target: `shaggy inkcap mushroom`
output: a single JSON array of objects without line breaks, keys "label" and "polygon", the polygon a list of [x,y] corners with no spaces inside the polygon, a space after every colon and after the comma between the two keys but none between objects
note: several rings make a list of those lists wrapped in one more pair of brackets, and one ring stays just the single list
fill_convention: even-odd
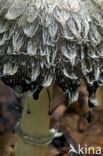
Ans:
[{"label": "shaggy inkcap mushroom", "polygon": [[[48,146],[43,147],[41,146],[49,144],[56,135],[54,131],[49,132],[50,115],[48,115],[49,107],[53,93],[53,82],[55,81],[62,89],[71,103],[78,99],[78,88],[81,79],[85,81],[89,94],[89,106],[92,107],[97,104],[95,97],[95,93],[98,86],[103,84],[103,14],[103,0],[0,0],[0,79],[8,85],[15,89],[17,93],[21,94],[26,92],[27,94],[26,98],[21,122],[18,128],[18,133],[20,137],[17,149],[16,156],[49,156]],[[90,120],[90,115],[86,117]],[[33,92],[33,97],[31,96]]]},{"label": "shaggy inkcap mushroom", "polygon": [[43,87],[47,87],[51,85],[51,84],[54,79],[63,90],[67,96],[70,102],[76,101],[78,97],[77,89],[80,83],[80,78],[84,79],[86,83],[89,92],[90,100],[89,105],[91,106],[96,103],[95,96],[95,92],[98,86],[103,84],[103,20],[103,0],[38,0],[0,0],[0,79],[20,93],[25,92],[29,90],[33,91],[34,95],[34,99],[37,99],[40,91]]}]

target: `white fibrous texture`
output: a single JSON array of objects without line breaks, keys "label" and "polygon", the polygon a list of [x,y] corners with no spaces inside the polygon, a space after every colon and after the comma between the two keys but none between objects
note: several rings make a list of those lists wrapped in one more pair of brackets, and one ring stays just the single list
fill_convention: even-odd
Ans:
[{"label": "white fibrous texture", "polygon": [[55,80],[69,98],[70,102],[76,101],[78,97],[77,89],[80,84],[80,80],[81,78],[86,82],[90,97],[90,101],[96,104],[96,100],[94,98],[96,90],[98,86],[103,84],[103,18],[103,0],[0,0],[0,79],[4,81],[4,82],[20,92],[24,92],[28,90],[32,90],[35,93],[39,87],[48,87]]}]

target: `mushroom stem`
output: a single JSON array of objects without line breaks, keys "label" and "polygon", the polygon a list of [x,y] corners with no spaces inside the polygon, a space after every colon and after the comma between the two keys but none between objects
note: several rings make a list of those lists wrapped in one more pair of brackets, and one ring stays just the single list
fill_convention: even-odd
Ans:
[{"label": "mushroom stem", "polygon": [[[20,127],[23,133],[29,135],[27,136],[40,137],[48,137],[49,135],[50,122],[49,109],[50,101],[50,97],[48,97],[48,89],[51,97],[52,99],[53,85],[51,85],[51,86],[47,88],[43,88],[39,96],[39,98],[38,100],[34,100],[32,96],[27,96],[26,99],[23,113],[21,122],[21,126]],[[48,145],[46,145],[38,146],[24,141],[20,138],[19,142],[17,146],[16,156],[50,156],[50,154],[48,149]]]}]

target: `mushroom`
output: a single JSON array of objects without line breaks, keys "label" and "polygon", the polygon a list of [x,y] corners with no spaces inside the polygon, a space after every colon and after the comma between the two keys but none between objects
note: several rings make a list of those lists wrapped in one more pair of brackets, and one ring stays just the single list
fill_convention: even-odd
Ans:
[{"label": "mushroom", "polygon": [[92,107],[97,104],[95,97],[95,93],[98,86],[103,84],[103,11],[103,0],[40,0],[0,0],[0,79],[8,85],[12,87],[18,95],[26,94],[25,104],[21,122],[18,131],[20,132],[21,136],[17,149],[16,156],[36,156],[45,155],[49,156],[47,145],[51,140],[47,141],[54,132],[49,132],[50,112],[50,105],[52,97],[54,81],[60,86],[69,100],[69,104],[78,99],[78,87],[80,84],[80,79],[84,80],[87,86],[89,93],[89,106]]}]

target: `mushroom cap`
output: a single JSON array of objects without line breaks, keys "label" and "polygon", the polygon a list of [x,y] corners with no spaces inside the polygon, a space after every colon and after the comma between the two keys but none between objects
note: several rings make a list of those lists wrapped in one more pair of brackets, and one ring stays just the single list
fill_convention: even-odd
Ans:
[{"label": "mushroom cap", "polygon": [[8,85],[12,87],[20,92],[24,92],[28,90],[32,90],[35,93],[39,87],[46,87],[50,86],[53,80],[57,80],[56,81],[67,95],[72,101],[70,102],[76,101],[78,97],[77,90],[78,86],[80,82],[80,78],[84,79],[87,85],[92,88],[90,90],[95,90],[96,86],[103,84],[103,64],[102,66],[103,58],[103,0],[95,1],[97,0],[0,0],[0,78]]}]

